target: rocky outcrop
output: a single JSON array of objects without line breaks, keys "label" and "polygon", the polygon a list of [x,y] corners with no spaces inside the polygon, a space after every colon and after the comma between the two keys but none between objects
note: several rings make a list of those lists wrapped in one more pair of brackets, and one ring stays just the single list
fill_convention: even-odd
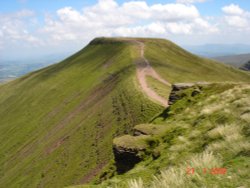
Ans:
[{"label": "rocky outcrop", "polygon": [[194,86],[194,83],[180,83],[178,84],[173,84],[172,86],[172,90],[170,94],[168,104],[171,105],[176,101],[180,99],[181,97],[182,96],[178,95],[178,92],[181,90],[183,90]]},{"label": "rocky outcrop", "polygon": [[134,136],[128,135],[124,135],[113,140],[113,151],[118,174],[121,174],[126,172],[131,169],[139,162],[143,159],[143,154],[147,149],[149,146],[151,139],[150,141],[150,136],[146,135]]},{"label": "rocky outcrop", "polygon": [[188,89],[193,87],[194,88],[194,92],[193,90],[191,95],[193,96],[193,97],[201,92],[201,90],[200,90],[202,86],[210,84],[211,83],[205,82],[197,82],[195,83],[183,83],[173,84],[172,86],[172,90],[169,97],[169,105],[171,105],[176,102],[176,101],[181,99],[183,97],[180,95],[180,91]]},{"label": "rocky outcrop", "polygon": [[136,149],[125,148],[121,147],[115,147],[114,145],[113,149],[115,160],[117,171],[118,174],[121,174],[126,172],[134,167],[135,165],[136,164],[142,160],[142,159],[139,154],[140,150]]}]

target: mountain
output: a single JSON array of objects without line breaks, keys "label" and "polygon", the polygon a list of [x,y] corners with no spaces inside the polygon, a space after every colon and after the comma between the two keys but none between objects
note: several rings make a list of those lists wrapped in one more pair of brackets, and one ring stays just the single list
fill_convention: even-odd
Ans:
[{"label": "mountain", "polygon": [[[135,125],[153,122],[160,122],[166,119],[165,114],[169,94],[171,90],[171,84],[177,82],[238,82],[242,83],[250,81],[250,76],[247,72],[235,69],[208,59],[198,57],[182,49],[170,41],[161,39],[125,38],[97,38],[92,41],[83,49],[61,62],[28,74],[8,83],[0,85],[0,187],[61,187],[80,184],[96,183],[114,176],[118,171],[116,157],[113,153],[113,139],[126,134],[132,134]],[[187,126],[184,122],[188,116],[178,117],[175,123],[175,117],[168,123],[179,124],[177,130],[170,128],[170,131],[178,132],[182,131],[180,125]],[[155,145],[151,138],[143,140],[138,142],[139,147],[145,143]],[[209,100],[205,90],[202,100]],[[197,117],[197,121],[202,121],[203,116]],[[190,111],[190,116],[194,116],[196,112]],[[211,129],[201,127],[202,131],[206,131]],[[202,137],[203,132],[200,132],[197,139]],[[197,126],[194,121],[191,126]],[[187,107],[181,106],[182,111]],[[221,89],[228,89],[227,85]],[[180,102],[180,106],[187,103]],[[198,148],[195,152],[202,152]],[[217,99],[222,102],[224,98]],[[173,113],[181,111],[177,109]]]},{"label": "mountain", "polygon": [[234,55],[226,56],[214,57],[213,59],[223,62],[227,64],[229,64],[238,68],[242,67],[243,66],[249,61],[250,61],[250,53],[246,54]]},{"label": "mountain", "polygon": [[207,44],[203,45],[187,45],[183,47],[193,53],[206,57],[210,57],[227,56],[234,55],[245,54],[250,52],[250,45],[242,44]]}]

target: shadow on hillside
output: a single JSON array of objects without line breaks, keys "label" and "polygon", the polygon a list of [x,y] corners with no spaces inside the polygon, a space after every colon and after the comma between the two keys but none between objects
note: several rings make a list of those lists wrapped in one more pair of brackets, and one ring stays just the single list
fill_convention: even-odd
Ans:
[{"label": "shadow on hillside", "polygon": [[167,107],[166,109],[162,111],[159,115],[155,116],[150,122],[151,123],[155,121],[156,119],[161,118],[165,121],[169,116],[170,107]]}]

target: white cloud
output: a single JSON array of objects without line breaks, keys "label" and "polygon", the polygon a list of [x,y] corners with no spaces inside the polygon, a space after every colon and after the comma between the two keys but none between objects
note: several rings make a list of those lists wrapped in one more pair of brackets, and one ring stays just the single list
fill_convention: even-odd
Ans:
[{"label": "white cloud", "polygon": [[121,10],[121,7],[113,0],[99,0],[97,4],[93,6],[85,8],[82,14],[85,18],[87,22],[91,23],[95,23],[96,26],[107,26],[105,27],[114,26],[128,24],[134,23],[133,22],[130,17],[128,12],[128,14],[124,14],[123,10]]},{"label": "white cloud", "polygon": [[150,5],[143,1],[130,1],[119,4],[114,0],[99,0],[95,5],[85,7],[81,10],[77,10],[71,7],[62,7],[53,13],[45,14],[43,22],[36,18],[37,15],[32,10],[25,10],[19,11],[13,14],[0,14],[0,46],[4,46],[14,44],[26,44],[32,46],[53,46],[53,48],[73,45],[77,45],[81,46],[93,38],[100,36],[133,36],[156,37],[160,37],[172,39],[181,39],[190,38],[193,43],[193,39],[212,38],[216,35],[217,37],[222,33],[224,37],[225,32],[238,33],[241,38],[245,33],[250,31],[250,13],[244,10],[237,5],[233,4],[221,8],[225,16],[221,17],[203,17],[196,6],[191,3],[200,2],[205,2],[205,0],[178,0],[177,3],[154,4]]},{"label": "white cloud", "polygon": [[136,36],[145,37],[156,36],[156,34],[161,36],[162,35],[166,34],[166,29],[165,25],[159,22],[155,22],[147,25],[142,26],[128,27],[120,27],[114,30],[113,33],[114,35],[123,36]]},{"label": "white cloud", "polygon": [[160,4],[156,4],[151,7],[152,14],[154,19],[156,19],[168,21],[174,21],[172,22],[179,21],[192,20],[200,16],[198,10],[193,5],[175,4],[164,4],[166,5]]},{"label": "white cloud", "polygon": [[238,29],[243,28],[249,27],[249,23],[248,19],[243,17],[237,16],[225,16],[225,20],[228,25],[233,27],[240,28]]},{"label": "white cloud", "polygon": [[120,5],[113,0],[99,0],[98,3],[92,6],[84,8],[83,11],[77,11],[70,7],[67,7],[57,10],[57,19],[49,17],[46,20],[46,25],[41,31],[49,36],[53,40],[59,41],[68,40],[86,40],[98,36],[119,36],[117,35],[126,36],[167,36],[170,34],[193,34],[194,32],[198,32],[198,34],[213,32],[217,29],[206,21],[199,13],[196,7],[192,5],[178,4],[154,4],[150,7],[145,1],[134,1],[126,2]]},{"label": "white cloud", "polygon": [[151,14],[150,13],[150,9],[146,2],[144,1],[133,1],[129,2],[125,2],[120,9],[123,13],[124,14],[128,13],[130,17],[132,17],[142,19],[146,19],[150,18]]},{"label": "white cloud", "polygon": [[148,31],[152,33],[154,33],[163,34],[167,32],[166,29],[163,24],[159,22],[154,22],[156,23],[151,23],[151,24],[147,26]]},{"label": "white cloud", "polygon": [[228,26],[233,27],[237,30],[250,30],[250,12],[248,12],[239,7],[239,5],[231,4],[230,5],[223,7],[222,10],[225,14],[224,19],[225,22]]},{"label": "white cloud", "polygon": [[43,26],[36,18],[36,14],[29,10],[23,10],[10,15],[5,15],[0,17],[0,46],[6,46],[17,45],[20,49],[24,45],[30,46],[30,48],[40,46],[48,51],[50,47],[56,50],[56,48],[64,49],[70,46],[77,46],[81,47],[87,42],[95,37],[104,36],[127,36],[136,37],[140,36],[147,37],[157,37],[170,38],[176,36],[187,36],[207,35],[211,33],[215,33],[218,29],[210,23],[207,19],[202,17],[196,7],[190,4],[171,3],[163,4],[154,4],[150,5],[143,1],[130,1],[119,4],[114,0],[99,0],[95,5],[85,7],[81,10],[77,10],[71,7],[63,7],[59,9],[54,13],[45,13]]},{"label": "white cloud", "polygon": [[74,8],[68,7],[64,7],[66,8],[59,9],[57,12],[57,14],[61,21],[66,22],[73,22],[84,21],[84,19],[82,15],[78,12],[73,9]]},{"label": "white cloud", "polygon": [[183,23],[178,23],[172,22],[174,23],[167,23],[166,26],[167,30],[170,30],[168,31],[174,34],[191,34],[192,32],[192,26],[191,24]]},{"label": "white cloud", "polygon": [[244,12],[244,10],[239,7],[239,6],[234,4],[230,4],[230,5],[223,7],[222,10],[224,13],[232,15],[242,15]]},{"label": "white cloud", "polygon": [[28,32],[27,27],[28,29],[28,23],[33,23],[32,20],[33,16],[35,15],[33,11],[29,10],[22,10],[12,14],[1,14],[0,17],[0,34],[1,32],[0,39],[2,44],[6,43],[25,42],[31,43],[34,44],[36,43],[40,40]]}]

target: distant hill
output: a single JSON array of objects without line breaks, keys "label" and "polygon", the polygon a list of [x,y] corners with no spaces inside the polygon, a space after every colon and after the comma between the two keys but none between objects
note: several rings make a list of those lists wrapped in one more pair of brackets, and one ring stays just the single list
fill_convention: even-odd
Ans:
[{"label": "distant hill", "polygon": [[250,53],[246,54],[234,55],[226,56],[214,57],[213,59],[229,64],[238,68],[244,68],[242,67],[247,66],[246,64],[249,60],[250,62]]},{"label": "distant hill", "polygon": [[201,56],[208,57],[213,57],[226,56],[243,54],[250,53],[250,45],[242,44],[206,44],[204,45],[190,45],[182,46],[186,49],[191,52]]},{"label": "distant hill", "polygon": [[[166,119],[165,108],[154,101],[143,91],[141,85],[138,81],[138,74],[143,66],[145,75],[149,69],[153,75],[153,70],[169,83],[182,82],[250,82],[250,76],[247,72],[239,70],[215,61],[199,57],[184,50],[170,41],[161,39],[131,38],[97,38],[84,48],[61,62],[30,73],[0,86],[0,187],[6,188],[13,187],[23,187],[27,188],[40,187],[52,188],[87,183],[98,183],[117,174],[114,158],[112,142],[115,137],[132,133],[134,125],[151,122],[164,124]],[[175,165],[175,158],[182,154],[186,157],[189,151],[201,152],[211,142],[216,138],[206,136],[205,132],[216,127],[212,123],[218,121],[226,124],[228,119],[238,127],[238,121],[234,121],[226,108],[221,108],[225,99],[235,101],[242,98],[237,95],[233,98],[227,98],[242,89],[236,89],[220,96],[220,92],[226,91],[229,87],[216,86],[214,90],[218,92],[218,96],[214,97],[213,92],[200,91],[202,96],[193,111],[191,105],[186,108],[186,104],[191,104],[196,98],[187,97],[197,95],[197,91],[188,91],[177,97],[186,97],[169,112],[175,113],[182,112],[178,117],[166,122],[170,132],[161,140],[166,142],[163,149],[170,158],[157,161],[158,167],[145,170],[144,166],[138,172],[144,171],[151,176],[161,164]],[[150,83],[150,92],[154,91],[161,93],[163,97],[170,88],[164,85],[157,80],[151,78],[142,80]],[[241,147],[248,147],[243,138],[238,152],[233,155],[249,155]],[[244,116],[243,109],[247,113],[244,101],[238,104],[232,104],[232,111],[236,113],[235,108],[243,107],[241,112]],[[139,142],[138,147],[146,143],[153,147],[156,143],[151,139]],[[172,143],[177,144],[172,156],[169,149]],[[225,142],[222,150],[212,150],[215,154],[224,150]],[[203,106],[212,103],[205,112]],[[238,135],[227,140],[234,142]],[[184,153],[177,149],[184,146]],[[204,116],[208,112],[212,112],[212,116]],[[227,126],[225,131],[234,132]],[[197,117],[196,112],[204,112]],[[218,129],[218,139],[222,139]],[[244,129],[236,128],[239,133]],[[181,157],[176,161],[183,161]],[[188,144],[194,140],[193,145]],[[199,122],[204,122],[201,127]],[[130,145],[130,139],[126,144]],[[238,163],[244,163],[237,159]],[[219,167],[224,163],[218,163]],[[237,141],[235,146],[237,150]],[[230,164],[234,164],[233,160]],[[133,173],[130,177],[134,177]]]}]

